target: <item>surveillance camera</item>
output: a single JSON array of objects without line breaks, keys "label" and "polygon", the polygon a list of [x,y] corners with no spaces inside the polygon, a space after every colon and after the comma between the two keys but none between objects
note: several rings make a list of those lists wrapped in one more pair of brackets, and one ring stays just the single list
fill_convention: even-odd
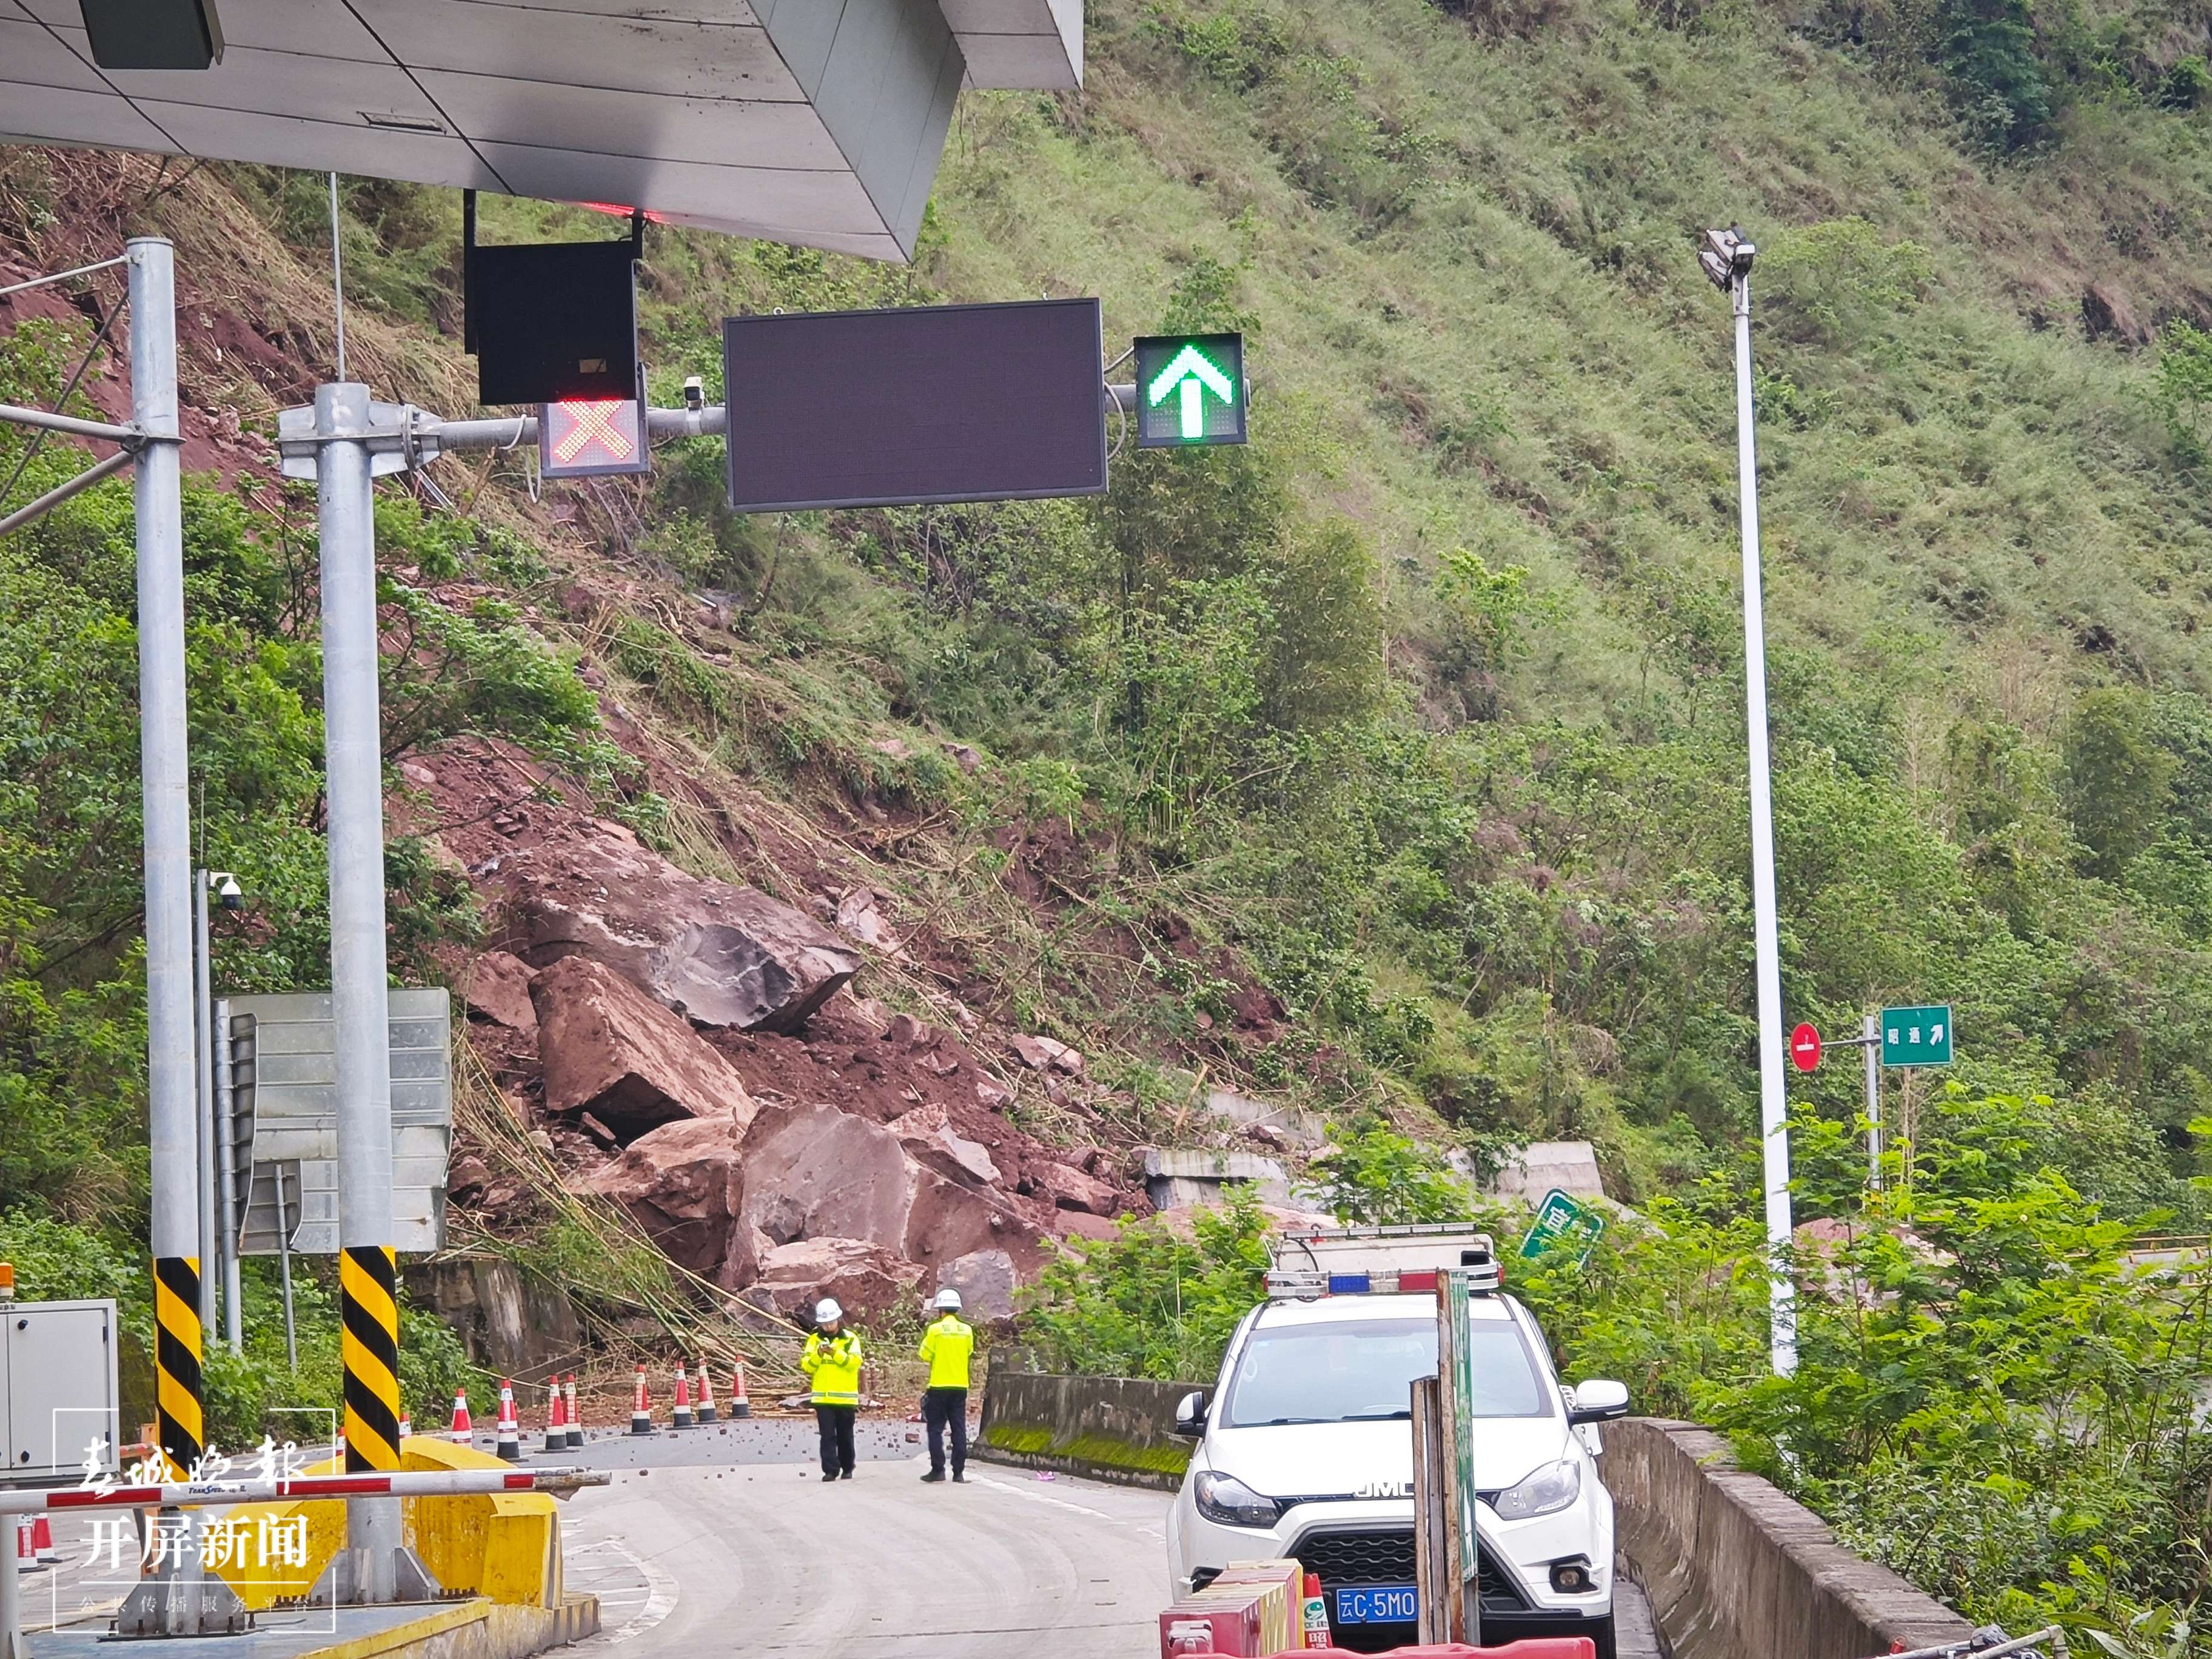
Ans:
[{"label": "surveillance camera", "polygon": [[696,412],[703,409],[705,401],[702,379],[696,374],[685,378],[683,389],[684,402],[687,409]]},{"label": "surveillance camera", "polygon": [[1739,226],[1726,230],[1709,229],[1703,235],[1704,246],[1698,252],[1700,264],[1717,287],[1726,289],[1732,281],[1749,276],[1757,253],[1756,246],[1745,238]]},{"label": "surveillance camera", "polygon": [[216,894],[222,908],[228,911],[241,910],[243,902],[242,890],[234,876],[228,872],[220,872],[216,878]]}]

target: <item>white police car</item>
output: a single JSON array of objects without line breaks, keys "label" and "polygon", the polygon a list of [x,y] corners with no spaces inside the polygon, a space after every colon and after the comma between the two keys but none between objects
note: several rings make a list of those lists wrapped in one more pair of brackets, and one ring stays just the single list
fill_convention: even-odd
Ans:
[{"label": "white police car", "polygon": [[[1185,1397],[1177,1427],[1199,1441],[1167,1525],[1172,1595],[1201,1588],[1233,1559],[1293,1556],[1318,1576],[1337,1645],[1373,1652],[1413,1643],[1415,1605],[1410,1382],[1437,1372],[1436,1262],[1492,1260],[1488,1240],[1469,1229],[1342,1229],[1310,1235],[1300,1248],[1325,1266],[1316,1274],[1270,1274],[1271,1299],[1246,1316],[1231,1340],[1214,1390]],[[1628,1393],[1620,1382],[1596,1380],[1563,1389],[1532,1316],[1511,1297],[1495,1291],[1471,1297],[1473,1457],[1485,1645],[1533,1636],[1589,1635],[1601,1659],[1613,1659],[1613,1512],[1583,1425],[1626,1414]],[[1331,1246],[1364,1246],[1368,1260],[1425,1261],[1427,1267],[1329,1273]]]}]

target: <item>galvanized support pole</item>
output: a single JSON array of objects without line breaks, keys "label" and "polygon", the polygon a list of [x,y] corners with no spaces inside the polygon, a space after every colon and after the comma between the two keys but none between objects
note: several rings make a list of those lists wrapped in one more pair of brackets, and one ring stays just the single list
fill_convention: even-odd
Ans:
[{"label": "galvanized support pole", "polygon": [[216,1321],[216,1292],[222,1276],[216,1209],[216,1109],[214,1080],[214,1033],[208,904],[209,872],[202,867],[194,872],[195,900],[193,908],[197,1082],[195,1152],[198,1174],[198,1251],[203,1264],[199,1297],[199,1315],[204,1333],[214,1329]]},{"label": "galvanized support pole", "polygon": [[213,1002],[215,1035],[214,1072],[216,1127],[219,1233],[218,1255],[222,1266],[225,1339],[234,1354],[242,1352],[242,1297],[237,1206],[238,1151],[236,1144],[235,1102],[229,1002],[224,998]]},{"label": "galvanized support pole", "polygon": [[[30,1659],[28,1644],[22,1626],[22,1594],[20,1572],[11,1560],[3,1563],[9,1570],[0,1572],[0,1659]],[[16,1523],[0,1519],[0,1540],[5,1540],[9,1554],[17,1547],[15,1539],[9,1536]]]},{"label": "galvanized support pole", "polygon": [[272,1164],[277,1217],[283,1310],[289,1369],[295,1375],[299,1370],[290,1249],[290,1237],[283,1163]]},{"label": "galvanized support pole", "polygon": [[[355,382],[319,386],[314,405],[319,512],[332,1000],[336,1054],[342,1349],[348,1468],[354,1471],[389,1471],[398,1468],[397,1334],[379,663],[368,387]],[[387,1603],[398,1595],[396,1562],[405,1539],[398,1501],[358,1503],[349,1510],[349,1584],[341,1584],[342,1600]]]},{"label": "galvanized support pole", "polygon": [[155,1267],[158,1435],[169,1460],[188,1469],[204,1450],[193,1026],[190,841],[179,453],[172,245],[163,238],[139,238],[127,244],[133,416],[143,440],[135,475],[148,998],[151,1251]]},{"label": "galvanized support pole", "polygon": [[1880,1016],[1870,1012],[1863,1017],[1862,1031],[1865,1109],[1868,1127],[1869,1183],[1871,1190],[1878,1192],[1882,1189],[1881,1069]]},{"label": "galvanized support pole", "polygon": [[1730,286],[1735,337],[1736,392],[1746,652],[1747,711],[1765,1208],[1769,1249],[1771,1363],[1777,1375],[1793,1375],[1796,1366],[1796,1307],[1788,1256],[1793,1236],[1778,953],[1778,920],[1776,891],[1753,411],[1750,283],[1747,269],[1738,270]]}]

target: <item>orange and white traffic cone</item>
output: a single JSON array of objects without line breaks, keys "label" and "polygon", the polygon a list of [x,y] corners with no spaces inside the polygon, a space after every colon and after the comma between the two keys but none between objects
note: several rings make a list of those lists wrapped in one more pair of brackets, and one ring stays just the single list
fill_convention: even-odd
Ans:
[{"label": "orange and white traffic cone", "polygon": [[543,1448],[544,1453],[550,1455],[564,1451],[567,1445],[567,1431],[560,1378],[557,1375],[550,1380],[548,1407]]},{"label": "orange and white traffic cone", "polygon": [[702,1425],[714,1424],[718,1420],[716,1407],[712,1393],[708,1367],[703,1357],[698,1367],[698,1395],[696,1412],[696,1421]]},{"label": "orange and white traffic cone", "polygon": [[33,1523],[30,1516],[18,1516],[15,1524],[16,1550],[15,1569],[19,1573],[33,1571],[37,1565],[34,1546],[33,1540]]},{"label": "orange and white traffic cone", "polygon": [[685,1365],[679,1360],[676,1366],[674,1402],[672,1409],[671,1428],[677,1430],[690,1429],[695,1425],[695,1422]]},{"label": "orange and white traffic cone", "polygon": [[34,1519],[33,1524],[33,1548],[36,1561],[42,1565],[49,1565],[58,1562],[60,1556],[53,1538],[50,1520],[48,1515],[41,1511]]},{"label": "orange and white traffic cone", "polygon": [[511,1380],[501,1379],[495,1455],[505,1462],[519,1462],[521,1455],[519,1421],[516,1415]]},{"label": "orange and white traffic cone", "polygon": [[473,1439],[473,1429],[465,1389],[457,1389],[454,1399],[449,1438],[456,1443],[468,1445]]},{"label": "orange and white traffic cone", "polygon": [[746,1391],[744,1366],[741,1360],[734,1363],[731,1408],[731,1415],[735,1420],[750,1419],[750,1404]]},{"label": "orange and white traffic cone", "polygon": [[574,1374],[568,1374],[564,1385],[564,1398],[566,1426],[564,1445],[568,1449],[580,1449],[583,1443],[583,1435],[576,1395]]},{"label": "orange and white traffic cone", "polygon": [[635,1388],[630,1431],[631,1435],[649,1435],[654,1432],[651,1418],[648,1387],[645,1365],[641,1363],[636,1366]]},{"label": "orange and white traffic cone", "polygon": [[403,1443],[413,1435],[411,1415],[409,1412],[403,1410],[398,1425],[399,1439]]}]

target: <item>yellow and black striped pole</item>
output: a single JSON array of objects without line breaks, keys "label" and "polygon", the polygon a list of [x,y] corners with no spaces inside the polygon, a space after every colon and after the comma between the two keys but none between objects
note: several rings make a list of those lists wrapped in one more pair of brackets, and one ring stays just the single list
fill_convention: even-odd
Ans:
[{"label": "yellow and black striped pole", "polygon": [[157,1428],[158,1443],[173,1468],[174,1479],[183,1480],[198,1462],[205,1448],[202,1376],[203,1329],[199,1313],[200,1263],[195,1256],[156,1257],[154,1262]]},{"label": "yellow and black striped pole", "polygon": [[340,1269],[344,1417],[348,1472],[385,1472],[399,1468],[400,1390],[399,1387],[395,1253],[390,1246],[354,1246],[342,1250]]}]

